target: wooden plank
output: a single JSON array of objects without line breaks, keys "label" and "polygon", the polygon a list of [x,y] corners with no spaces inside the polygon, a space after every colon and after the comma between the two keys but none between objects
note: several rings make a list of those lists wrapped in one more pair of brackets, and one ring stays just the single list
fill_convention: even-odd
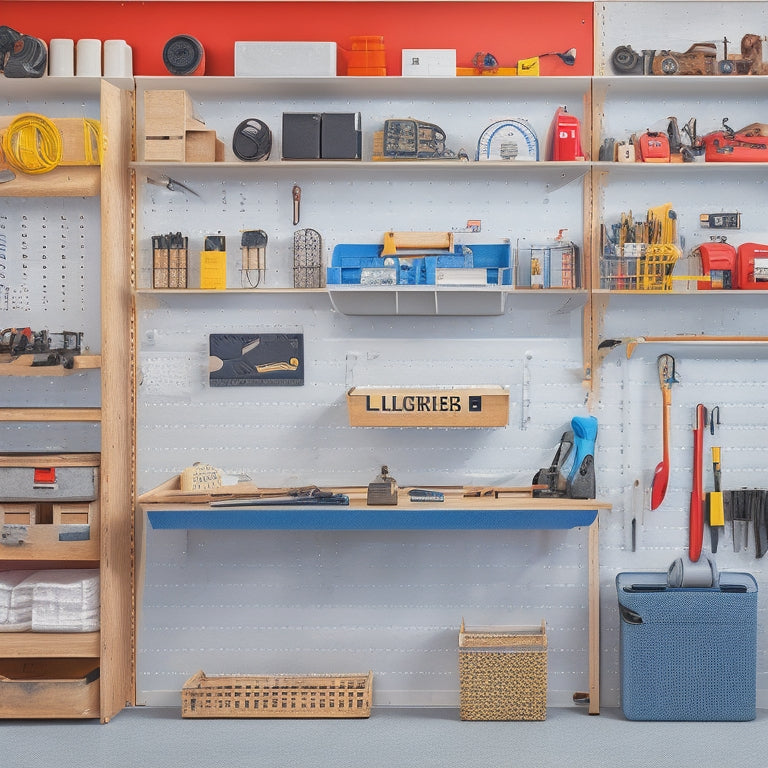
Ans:
[{"label": "wooden plank", "polygon": [[599,514],[588,530],[588,629],[589,689],[589,714],[600,714],[600,592],[599,569]]},{"label": "wooden plank", "polygon": [[89,197],[98,196],[100,189],[100,167],[88,166],[72,166],[70,167],[58,167],[46,173],[33,175],[15,171],[16,176],[13,180],[0,184],[0,197]]},{"label": "wooden plank", "polygon": [[55,365],[33,366],[34,355],[21,355],[14,359],[10,359],[5,356],[0,361],[0,376],[37,376],[54,377],[65,376],[80,372],[87,369],[96,369],[100,367],[100,355],[78,355],[73,358],[73,367],[69,369],[59,364]]},{"label": "wooden plank", "polygon": [[66,453],[22,454],[0,454],[0,467],[34,467],[45,466],[68,467],[100,466],[100,455],[96,453]]},{"label": "wooden plank", "polygon": [[82,633],[54,633],[20,632],[18,633],[0,633],[0,658],[95,658],[99,657],[100,639],[100,632]]},{"label": "wooden plank", "polygon": [[102,335],[101,400],[104,405],[101,423],[101,516],[102,520],[101,553],[101,720],[106,722],[127,704],[135,702],[134,651],[135,628],[133,618],[134,595],[133,584],[134,429],[135,411],[133,369],[132,252],[131,177],[126,171],[131,160],[131,128],[133,124],[134,94],[102,80],[101,93],[101,125],[107,148],[102,161],[101,221],[109,224],[101,227],[101,300]]},{"label": "wooden plank", "polygon": [[101,408],[43,408],[25,407],[23,408],[0,408],[0,422],[96,422],[101,421]]}]

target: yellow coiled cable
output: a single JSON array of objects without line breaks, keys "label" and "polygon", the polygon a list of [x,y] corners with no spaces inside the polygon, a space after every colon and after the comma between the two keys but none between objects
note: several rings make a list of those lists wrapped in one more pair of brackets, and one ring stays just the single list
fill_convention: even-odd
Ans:
[{"label": "yellow coiled cable", "polygon": [[100,121],[89,118],[83,118],[84,139],[85,165],[100,165],[102,160],[103,146],[103,139]]},{"label": "yellow coiled cable", "polygon": [[42,115],[31,113],[26,113],[18,116],[10,123],[3,137],[3,149],[8,163],[16,169],[29,174],[39,174],[51,171],[61,162],[63,149],[60,133],[52,121]]},{"label": "yellow coiled cable", "polygon": [[31,113],[18,115],[11,123],[3,136],[2,147],[8,163],[16,169],[29,174],[39,174],[48,172],[60,165],[99,165],[102,159],[103,147],[103,139],[100,121],[88,118],[83,119],[83,142],[84,160],[69,161],[63,160],[63,144],[61,134],[53,121],[42,115]]}]

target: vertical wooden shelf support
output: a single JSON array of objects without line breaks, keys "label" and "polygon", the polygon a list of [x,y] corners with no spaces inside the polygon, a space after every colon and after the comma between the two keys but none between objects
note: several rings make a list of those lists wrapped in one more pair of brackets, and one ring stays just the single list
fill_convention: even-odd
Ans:
[{"label": "vertical wooden shelf support", "polygon": [[102,523],[101,582],[101,720],[106,723],[127,704],[135,704],[133,580],[133,482],[135,402],[133,381],[132,244],[131,184],[128,169],[131,158],[131,139],[134,94],[102,80],[101,93],[101,124],[106,145],[102,167],[101,199],[102,263],[101,267],[102,343],[101,398],[103,404],[101,424],[101,501]]}]

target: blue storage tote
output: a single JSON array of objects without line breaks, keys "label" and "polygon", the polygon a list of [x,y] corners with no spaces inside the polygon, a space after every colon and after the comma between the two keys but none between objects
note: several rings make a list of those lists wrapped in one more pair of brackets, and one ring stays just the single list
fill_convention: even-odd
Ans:
[{"label": "blue storage tote", "polygon": [[669,587],[667,573],[619,573],[616,579],[620,617],[621,704],[625,716],[631,720],[698,721],[747,721],[756,717],[757,583],[748,573],[722,572],[712,587]]},{"label": "blue storage tote", "polygon": [[[393,285],[436,285],[436,269],[458,268],[486,269],[486,285],[512,285],[511,245],[507,242],[494,244],[455,245],[453,252],[420,254],[415,248],[411,257],[406,250],[385,258],[394,270]],[[327,268],[326,285],[351,284],[361,284],[362,270],[368,268],[384,269],[385,263],[381,255],[383,245],[374,244],[337,244],[332,251],[331,266]]]}]

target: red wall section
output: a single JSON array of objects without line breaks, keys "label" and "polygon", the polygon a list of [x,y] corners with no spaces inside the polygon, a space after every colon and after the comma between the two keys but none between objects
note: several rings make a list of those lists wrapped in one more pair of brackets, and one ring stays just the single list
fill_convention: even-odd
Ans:
[{"label": "red wall section", "polygon": [[[515,66],[518,59],[577,48],[576,65],[568,67],[555,56],[545,57],[540,64],[543,75],[591,75],[593,58],[592,2],[255,2],[118,2],[50,0],[3,0],[0,23],[47,41],[54,37],[74,38],[124,39],[133,48],[135,75],[168,75],[161,60],[164,43],[177,33],[196,36],[206,50],[206,75],[232,76],[235,40],[266,41],[295,40],[336,41],[340,48],[348,48],[351,35],[383,35],[387,53],[387,73],[400,76],[402,48],[456,48],[458,66],[469,66],[476,51],[493,52],[501,66]],[[343,62],[337,73],[346,74]]]}]

